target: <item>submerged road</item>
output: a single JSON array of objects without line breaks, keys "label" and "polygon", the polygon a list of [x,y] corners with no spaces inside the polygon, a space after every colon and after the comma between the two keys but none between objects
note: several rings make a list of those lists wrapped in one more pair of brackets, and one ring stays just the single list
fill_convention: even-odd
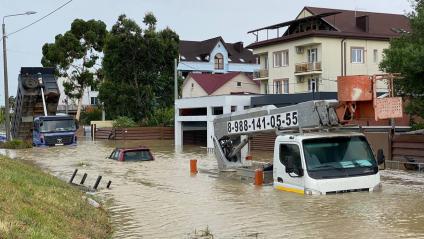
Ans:
[{"label": "submerged road", "polygon": [[[208,228],[216,238],[365,238],[424,238],[424,174],[394,170],[381,171],[383,188],[381,192],[367,193],[362,192],[323,196],[304,196],[276,190],[269,186],[259,187],[201,172],[195,176],[189,175],[189,159],[199,159],[198,167],[203,171],[213,171],[217,168],[214,156],[206,154],[205,149],[198,147],[186,147],[183,152],[176,153],[172,141],[93,142],[89,141],[80,141],[77,147],[68,147],[37,148],[19,151],[0,151],[0,153],[32,161],[59,177],[68,181],[75,167],[80,170],[74,182],[79,182],[84,172],[88,174],[86,185],[92,185],[99,174],[103,176],[99,193],[107,200],[115,230],[114,238],[188,238],[193,231]],[[125,146],[144,145],[150,147],[157,160],[149,162],[118,162],[106,158],[115,146]],[[113,182],[110,190],[104,189],[108,179]],[[254,158],[273,156],[269,154],[256,154]]]}]

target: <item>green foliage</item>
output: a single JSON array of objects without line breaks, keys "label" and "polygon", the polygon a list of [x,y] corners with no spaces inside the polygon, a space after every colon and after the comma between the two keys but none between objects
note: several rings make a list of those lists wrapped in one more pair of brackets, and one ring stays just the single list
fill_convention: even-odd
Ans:
[{"label": "green foliage", "polygon": [[137,127],[137,124],[130,118],[125,116],[122,116],[118,117],[114,120],[113,125],[114,128],[124,128]]},{"label": "green foliage", "polygon": [[387,72],[401,73],[403,79],[395,81],[395,90],[398,95],[404,96],[408,96],[409,103],[405,110],[411,114],[424,117],[424,1],[415,1],[415,11],[409,14],[409,17],[411,25],[411,33],[405,33],[399,38],[392,39],[390,43],[390,48],[384,50],[384,58],[379,67],[384,71]]},{"label": "green foliage", "polygon": [[160,31],[156,31],[156,19],[152,13],[147,13],[143,22],[147,25],[147,29],[143,30],[136,22],[128,18],[124,15],[119,16],[118,20],[112,28],[105,45],[103,63],[102,62],[104,79],[99,88],[99,98],[104,104],[105,109],[109,117],[114,118],[121,116],[126,116],[137,121],[141,121],[149,117],[156,108],[169,107],[173,105],[173,89],[174,59],[178,57],[178,51],[179,37],[175,32],[168,28]]},{"label": "green foliage", "polygon": [[97,121],[102,119],[102,110],[99,108],[92,108],[94,109],[86,110],[81,113],[80,122],[83,125],[90,125],[90,122],[93,121]]},{"label": "green foliage", "polygon": [[9,149],[21,149],[32,148],[32,144],[31,142],[14,139],[15,140],[12,140],[4,142],[0,142],[0,148]]},{"label": "green foliage", "polygon": [[154,111],[153,114],[143,121],[142,124],[144,126],[173,126],[174,124],[174,110],[173,106],[168,108],[159,108]]},{"label": "green foliage", "polygon": [[414,121],[411,125],[411,131],[420,130],[424,129],[424,123],[420,122],[422,123],[414,123]]},{"label": "green foliage", "polygon": [[6,108],[2,107],[0,109],[0,125],[4,124],[5,122],[5,109]]},{"label": "green foliage", "polygon": [[[47,43],[43,45],[42,52],[43,56],[41,60],[42,65],[46,67],[54,67],[58,76],[66,77],[68,80],[63,83],[65,94],[73,99],[80,99],[86,87],[95,85],[94,75],[96,75],[96,64],[102,52],[107,34],[105,22],[93,20],[85,21],[81,19],[75,19],[71,25],[71,29],[63,34],[56,35],[54,43]],[[79,107],[78,112],[81,112]]]}]

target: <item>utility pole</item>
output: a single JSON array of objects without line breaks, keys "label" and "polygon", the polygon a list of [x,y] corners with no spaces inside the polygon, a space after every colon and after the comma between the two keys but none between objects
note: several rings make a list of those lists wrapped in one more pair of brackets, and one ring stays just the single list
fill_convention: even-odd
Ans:
[{"label": "utility pole", "polygon": [[4,87],[5,107],[5,119],[6,139],[8,141],[10,141],[10,116],[9,101],[8,82],[7,62],[6,45],[6,33],[4,19],[3,17],[2,30],[3,49],[3,53],[4,81]]},{"label": "utility pole", "polygon": [[10,139],[10,114],[9,101],[8,82],[7,61],[6,38],[7,38],[5,26],[5,18],[10,17],[25,15],[31,15],[37,13],[33,11],[28,11],[24,13],[13,14],[4,16],[2,20],[2,33],[3,49],[3,53],[4,81],[4,85],[5,105],[5,118],[6,140],[9,141]]}]

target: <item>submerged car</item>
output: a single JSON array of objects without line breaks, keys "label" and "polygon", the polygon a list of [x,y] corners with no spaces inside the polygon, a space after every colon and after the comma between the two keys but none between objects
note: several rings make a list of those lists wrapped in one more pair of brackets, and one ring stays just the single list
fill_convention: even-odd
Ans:
[{"label": "submerged car", "polygon": [[149,161],[154,160],[154,158],[149,149],[149,148],[145,147],[141,146],[143,147],[127,148],[116,148],[111,154],[108,158],[111,159],[119,161]]}]

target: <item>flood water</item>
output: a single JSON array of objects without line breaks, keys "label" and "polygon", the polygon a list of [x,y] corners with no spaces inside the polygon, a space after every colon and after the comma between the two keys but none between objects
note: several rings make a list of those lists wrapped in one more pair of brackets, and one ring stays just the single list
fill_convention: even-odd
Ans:
[{"label": "flood water", "polygon": [[[189,234],[208,227],[215,238],[385,238],[424,238],[424,174],[393,170],[381,171],[383,188],[381,192],[367,193],[362,192],[322,196],[305,196],[276,190],[269,186],[259,187],[215,175],[216,163],[213,154],[207,154],[205,149],[197,146],[185,147],[183,152],[175,152],[172,141],[139,141],[125,142],[126,146],[145,145],[151,148],[156,160],[149,162],[118,162],[106,158],[115,146],[124,146],[122,142],[101,142],[81,141],[77,147],[64,147],[38,148],[20,151],[0,151],[11,156],[31,160],[60,178],[68,181],[74,169],[80,169],[74,182],[79,182],[84,172],[88,174],[86,185],[92,185],[99,174],[103,176],[99,193],[107,202],[115,231],[114,238],[190,238]],[[199,174],[191,176],[189,172],[189,159],[198,159]],[[111,190],[105,189],[105,185],[108,180],[112,181]],[[272,157],[268,154],[254,154],[255,157]]]}]

